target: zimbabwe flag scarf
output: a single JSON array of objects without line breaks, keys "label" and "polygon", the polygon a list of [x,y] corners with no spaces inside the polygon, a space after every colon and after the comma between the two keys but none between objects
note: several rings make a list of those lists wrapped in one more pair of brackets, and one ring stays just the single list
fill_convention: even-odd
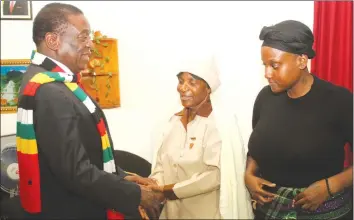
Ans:
[{"label": "zimbabwe flag scarf", "polygon": [[[38,65],[47,70],[52,71],[38,73],[30,79],[24,88],[22,96],[18,104],[17,117],[17,126],[16,137],[17,153],[19,168],[19,187],[21,204],[26,211],[30,213],[41,213],[41,207],[40,176],[36,135],[33,124],[33,115],[35,107],[35,98],[36,92],[41,85],[52,82],[63,82],[87,108],[92,115],[92,119],[96,121],[97,132],[100,133],[103,153],[104,171],[111,173],[116,172],[112,149],[103,119],[100,114],[95,105],[85,92],[79,87],[77,83],[80,79],[79,74],[75,75],[71,73],[65,73],[57,64],[47,57],[39,53],[33,52],[31,58],[32,64]],[[107,216],[111,218],[117,218],[113,211],[108,211]]]}]

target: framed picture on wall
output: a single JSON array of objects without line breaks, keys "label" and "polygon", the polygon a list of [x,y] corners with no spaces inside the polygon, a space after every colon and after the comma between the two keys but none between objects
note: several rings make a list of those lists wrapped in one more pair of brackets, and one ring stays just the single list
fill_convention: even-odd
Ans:
[{"label": "framed picture on wall", "polygon": [[17,108],[18,96],[19,91],[21,82],[23,75],[27,68],[30,63],[30,59],[12,59],[8,60],[1,60],[1,113],[16,113]]},{"label": "framed picture on wall", "polygon": [[32,1],[26,1],[22,0],[18,1],[14,1],[2,0],[1,3],[1,20],[32,20]]}]

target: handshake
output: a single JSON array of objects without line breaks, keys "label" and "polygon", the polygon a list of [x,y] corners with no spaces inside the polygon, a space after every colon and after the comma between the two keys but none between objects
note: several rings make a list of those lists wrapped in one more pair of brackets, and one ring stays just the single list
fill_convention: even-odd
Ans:
[{"label": "handshake", "polygon": [[143,220],[144,219],[149,219],[149,215],[152,219],[158,219],[160,215],[161,207],[166,200],[165,196],[163,191],[164,191],[162,186],[158,186],[157,182],[153,179],[149,178],[145,178],[138,175],[131,175],[127,176],[124,178],[128,181],[137,183],[140,187],[141,191],[141,199],[139,208],[139,212]]}]

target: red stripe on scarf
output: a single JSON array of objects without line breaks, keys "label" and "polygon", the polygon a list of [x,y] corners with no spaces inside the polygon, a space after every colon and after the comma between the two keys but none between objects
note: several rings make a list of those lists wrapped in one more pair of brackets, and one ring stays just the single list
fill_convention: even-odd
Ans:
[{"label": "red stripe on scarf", "polygon": [[107,213],[107,219],[110,220],[124,220],[124,215],[118,212],[112,210],[108,210]]},{"label": "red stripe on scarf", "polygon": [[37,90],[41,84],[32,82],[29,82],[26,86],[23,92],[23,95],[32,96],[34,96]]},{"label": "red stripe on scarf", "polygon": [[77,74],[77,81],[80,85],[81,84],[81,80],[82,76],[81,78],[81,73],[77,73],[76,76]]},{"label": "red stripe on scarf", "polygon": [[97,123],[97,127],[101,137],[105,135],[106,134],[106,130],[104,122],[102,118],[101,118],[98,124]]},{"label": "red stripe on scarf", "polygon": [[54,67],[51,71],[52,72],[64,72],[64,70],[60,67],[58,65]]},{"label": "red stripe on scarf", "polygon": [[41,205],[40,180],[39,165],[38,158],[38,154],[24,154],[18,151],[17,152],[19,170],[21,170],[19,182],[19,195],[21,199],[21,205],[27,212],[32,213],[37,213],[41,212]]}]

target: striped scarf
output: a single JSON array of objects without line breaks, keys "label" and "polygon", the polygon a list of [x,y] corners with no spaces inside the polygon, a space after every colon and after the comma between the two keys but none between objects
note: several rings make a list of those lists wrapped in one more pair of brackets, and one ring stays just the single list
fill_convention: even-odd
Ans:
[{"label": "striped scarf", "polygon": [[[95,105],[90,98],[77,84],[79,78],[77,75],[64,73],[63,70],[50,59],[44,55],[34,52],[31,58],[32,63],[52,71],[38,73],[33,77],[29,81],[24,88],[23,93],[18,105],[17,118],[17,123],[16,140],[20,179],[19,181],[20,197],[23,208],[30,213],[41,213],[41,207],[40,176],[36,135],[33,124],[33,116],[35,105],[35,96],[38,89],[42,84],[53,82],[63,82],[87,108],[91,114],[93,119],[96,123],[97,131],[100,135],[101,139],[103,154],[104,171],[111,173],[116,172],[115,163],[113,157],[113,152],[104,121]],[[108,218],[117,218],[114,211],[109,210],[107,214]]]}]

